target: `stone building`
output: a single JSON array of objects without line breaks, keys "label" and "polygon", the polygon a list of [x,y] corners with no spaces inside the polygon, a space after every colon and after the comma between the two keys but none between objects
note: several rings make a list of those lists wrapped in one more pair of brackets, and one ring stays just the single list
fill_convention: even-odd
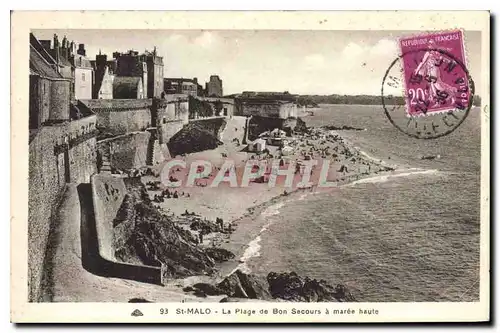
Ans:
[{"label": "stone building", "polygon": [[114,70],[115,76],[137,76],[141,77],[143,84],[143,90],[145,98],[161,97],[164,90],[163,72],[164,73],[163,57],[157,56],[156,46],[152,52],[146,51],[142,54],[136,51],[131,50],[126,53],[114,52],[113,57],[116,61]]},{"label": "stone building", "polygon": [[157,56],[156,46],[152,52],[146,51],[144,55],[146,60],[148,73],[148,79],[147,83],[148,89],[146,94],[148,98],[159,97],[163,94],[164,90],[164,70],[163,57]]},{"label": "stone building", "polygon": [[113,88],[114,74],[115,62],[112,61],[111,63],[107,61],[107,56],[100,53],[96,56],[96,60],[91,62],[94,69],[94,81],[92,99],[113,99]]},{"label": "stone building", "polygon": [[144,56],[140,56],[137,51],[130,50],[126,53],[114,52],[113,57],[115,61],[114,65],[114,72],[116,77],[140,77],[143,85],[142,90],[144,96],[148,96],[148,77],[149,79],[147,63]]},{"label": "stone building", "polygon": [[56,60],[34,36],[30,34],[29,85],[29,145],[28,228],[28,299],[32,302],[43,301],[43,281],[47,280],[50,273],[45,265],[51,250],[50,238],[56,210],[68,183],[80,184],[90,182],[90,176],[97,172],[96,131],[96,115],[78,101],[72,101],[74,78],[66,63],[61,60],[63,53],[56,42]]},{"label": "stone building", "polygon": [[74,98],[78,100],[81,99],[88,99],[92,98],[92,91],[94,74],[94,70],[89,60],[86,56],[86,52],[84,44],[79,44],[79,49],[78,47],[77,53],[70,56],[70,61],[72,65],[74,81]]},{"label": "stone building", "polygon": [[56,70],[65,78],[71,79],[70,95],[72,99],[85,99],[92,98],[93,74],[93,69],[87,57],[84,44],[79,44],[78,50],[74,41],[70,41],[64,36],[61,42],[55,33],[53,39],[54,40],[40,40],[39,43],[51,57],[51,59],[56,67]]},{"label": "stone building", "polygon": [[164,90],[165,94],[169,95],[174,94],[182,94],[189,95],[195,97],[200,96],[199,92],[201,87],[198,83],[197,78],[190,79],[188,78],[164,78]]},{"label": "stone building", "polygon": [[68,75],[65,77],[59,72],[60,68],[59,65],[43,47],[35,37],[31,34],[30,43],[30,93],[29,116],[29,129],[39,129],[43,124],[61,122],[69,119],[70,93],[70,89],[72,80]]},{"label": "stone building", "polygon": [[233,117],[235,113],[234,108],[235,110],[235,103],[234,99],[226,98],[204,97],[198,97],[199,100],[207,102],[212,106],[214,113],[215,116]]},{"label": "stone building", "polygon": [[134,77],[116,76],[113,81],[113,99],[141,99],[146,98],[143,89],[143,83],[141,77]]},{"label": "stone building", "polygon": [[238,115],[249,116],[257,116],[271,118],[278,118],[280,119],[297,118],[297,105],[292,101],[283,100],[268,98],[259,98],[251,97],[253,98],[240,97],[236,98],[237,112]]},{"label": "stone building", "polygon": [[206,85],[205,92],[207,97],[222,97],[223,95],[223,86],[222,81],[219,77],[218,75],[211,75],[210,78],[209,82],[206,83]]}]

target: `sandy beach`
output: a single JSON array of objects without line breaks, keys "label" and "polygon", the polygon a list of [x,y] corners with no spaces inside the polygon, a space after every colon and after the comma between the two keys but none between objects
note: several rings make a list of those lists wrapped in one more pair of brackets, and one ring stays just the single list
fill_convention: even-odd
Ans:
[{"label": "sandy beach", "polygon": [[[212,279],[219,280],[237,268],[245,272],[245,261],[253,256],[258,255],[258,236],[266,227],[266,215],[279,213],[278,209],[284,202],[291,201],[324,192],[338,190],[340,186],[376,175],[381,176],[392,174],[395,166],[367,155],[342,138],[336,130],[314,129],[308,134],[298,134],[290,140],[289,144],[293,149],[293,153],[286,156],[279,156],[287,162],[303,161],[305,157],[317,160],[330,159],[330,165],[327,180],[337,186],[321,188],[317,186],[320,175],[320,167],[312,169],[311,181],[314,185],[304,189],[297,186],[303,176],[300,174],[295,175],[292,188],[285,187],[280,176],[275,187],[271,187],[266,183],[250,182],[249,187],[232,187],[223,182],[217,187],[208,186],[214,178],[216,173],[226,160],[234,161],[237,177],[240,180],[246,162],[250,159],[265,159],[267,156],[242,151],[245,146],[221,145],[217,149],[175,157],[183,160],[187,166],[197,160],[210,161],[214,168],[212,174],[199,182],[199,186],[170,188],[161,183],[161,171],[165,164],[158,165],[154,168],[156,176],[148,175],[141,178],[152,200],[162,195],[168,189],[170,198],[163,196],[163,202],[153,202],[153,204],[166,214],[177,218],[179,226],[190,231],[198,238],[199,232],[190,230],[191,220],[185,218],[186,214],[193,214],[202,219],[215,223],[218,219],[222,219],[224,228],[231,228],[231,232],[225,233],[215,232],[204,235],[200,247],[221,247],[235,253],[235,258],[219,265],[219,272]],[[186,181],[189,168],[174,168],[169,175],[178,180]],[[198,278],[192,277],[178,283],[185,285],[199,282]],[[176,192],[176,198],[171,194]]]}]

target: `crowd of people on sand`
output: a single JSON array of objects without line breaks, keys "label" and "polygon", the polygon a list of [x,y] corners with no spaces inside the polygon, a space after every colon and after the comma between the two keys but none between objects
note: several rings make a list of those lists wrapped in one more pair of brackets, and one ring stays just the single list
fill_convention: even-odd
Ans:
[{"label": "crowd of people on sand", "polygon": [[159,202],[164,202],[165,199],[176,199],[181,197],[185,197],[189,198],[191,194],[183,192],[181,192],[176,190],[172,191],[168,189],[167,189],[160,191],[160,194],[154,194],[153,201],[154,202],[161,203]]}]

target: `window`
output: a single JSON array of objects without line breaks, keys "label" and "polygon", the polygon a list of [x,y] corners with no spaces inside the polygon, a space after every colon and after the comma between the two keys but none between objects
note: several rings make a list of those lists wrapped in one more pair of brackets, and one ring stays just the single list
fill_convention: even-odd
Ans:
[{"label": "window", "polygon": [[85,73],[82,73],[82,81],[85,82]]}]

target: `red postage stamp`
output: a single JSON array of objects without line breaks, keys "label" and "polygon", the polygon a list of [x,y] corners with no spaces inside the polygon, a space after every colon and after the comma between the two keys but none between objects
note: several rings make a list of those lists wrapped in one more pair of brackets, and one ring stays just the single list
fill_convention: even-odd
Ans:
[{"label": "red postage stamp", "polygon": [[466,66],[466,57],[462,30],[451,31],[423,34],[399,39],[399,45],[401,52],[402,68],[404,80],[404,92],[407,115],[411,117],[467,109],[472,98],[469,75]]}]

